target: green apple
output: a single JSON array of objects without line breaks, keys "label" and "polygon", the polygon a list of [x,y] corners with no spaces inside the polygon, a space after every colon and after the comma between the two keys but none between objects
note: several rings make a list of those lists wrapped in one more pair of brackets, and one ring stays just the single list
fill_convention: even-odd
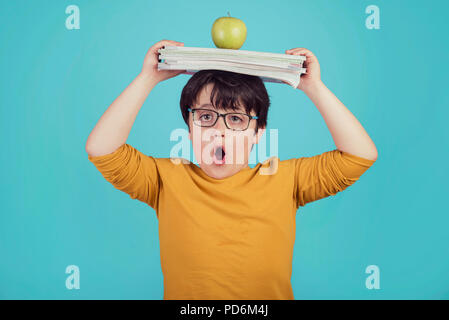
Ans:
[{"label": "green apple", "polygon": [[216,47],[226,49],[237,49],[241,48],[244,43],[246,39],[247,29],[245,23],[241,20],[237,18],[230,16],[228,11],[228,17],[221,17],[215,20],[213,24],[211,32],[213,41]]}]

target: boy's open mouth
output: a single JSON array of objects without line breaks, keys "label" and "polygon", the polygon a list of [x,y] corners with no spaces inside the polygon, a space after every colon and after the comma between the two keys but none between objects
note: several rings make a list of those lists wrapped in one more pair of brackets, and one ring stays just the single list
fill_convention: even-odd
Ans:
[{"label": "boy's open mouth", "polygon": [[225,151],[223,146],[217,146],[215,147],[214,148],[214,152],[213,159],[215,164],[220,165],[225,163]]}]

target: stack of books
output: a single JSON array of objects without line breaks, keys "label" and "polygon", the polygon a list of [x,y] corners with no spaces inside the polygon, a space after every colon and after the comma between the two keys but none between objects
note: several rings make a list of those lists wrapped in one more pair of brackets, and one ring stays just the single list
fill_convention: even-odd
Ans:
[{"label": "stack of books", "polygon": [[264,81],[281,83],[286,82],[296,89],[299,84],[301,75],[308,70],[302,66],[307,57],[301,56],[284,54],[231,49],[209,48],[194,47],[174,46],[166,46],[158,50],[159,56],[158,70],[185,70],[184,74],[193,74],[200,70],[213,69],[258,76]]}]

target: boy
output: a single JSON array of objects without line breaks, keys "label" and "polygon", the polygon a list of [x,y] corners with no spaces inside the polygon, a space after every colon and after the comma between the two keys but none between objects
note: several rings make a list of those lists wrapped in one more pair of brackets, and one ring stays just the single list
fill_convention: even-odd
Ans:
[{"label": "boy", "polygon": [[[313,101],[323,117],[338,148],[316,156],[281,160],[275,156],[251,169],[248,165],[249,154],[253,145],[258,142],[265,129],[269,98],[261,78],[216,70],[202,70],[193,75],[184,88],[181,97],[181,109],[200,167],[188,161],[147,156],[125,143],[137,114],[147,96],[156,84],[184,72],[184,70],[157,70],[158,56],[157,50],[165,45],[184,45],[179,42],[164,40],[152,46],[146,55],[141,73],[108,108],[91,133],[86,144],[89,159],[114,187],[147,204],[156,210],[159,226],[161,264],[164,277],[164,299],[294,299],[291,283],[292,259],[295,236],[295,215],[299,206],[340,192],[355,182],[377,159],[376,147],[358,121],[320,80],[320,68],[316,58],[308,49],[298,48],[286,51],[287,54],[305,54],[307,73],[302,76],[299,88]],[[230,137],[244,137],[244,147],[237,148]],[[207,131],[210,136],[204,140],[202,134]],[[243,161],[235,160],[243,154]]]}]

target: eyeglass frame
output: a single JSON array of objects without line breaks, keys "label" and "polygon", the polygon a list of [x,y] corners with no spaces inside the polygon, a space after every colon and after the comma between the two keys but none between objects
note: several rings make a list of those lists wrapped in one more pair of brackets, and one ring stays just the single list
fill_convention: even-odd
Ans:
[{"label": "eyeglass frame", "polygon": [[[244,131],[248,129],[249,127],[250,121],[254,119],[258,119],[258,117],[256,116],[249,115],[245,113],[232,112],[228,113],[220,113],[214,110],[203,108],[193,108],[188,107],[187,109],[190,113],[191,111],[194,117],[194,112],[197,110],[204,110],[213,112],[217,114],[216,120],[215,121],[212,125],[208,126],[203,126],[199,125],[197,126],[204,127],[213,127],[217,122],[220,117],[223,117],[224,122],[226,126],[229,130],[238,131]],[[249,118],[248,124],[246,128],[242,130],[229,128],[225,116],[229,114],[238,114],[248,116]],[[193,122],[196,126],[197,125],[194,120]]]}]

